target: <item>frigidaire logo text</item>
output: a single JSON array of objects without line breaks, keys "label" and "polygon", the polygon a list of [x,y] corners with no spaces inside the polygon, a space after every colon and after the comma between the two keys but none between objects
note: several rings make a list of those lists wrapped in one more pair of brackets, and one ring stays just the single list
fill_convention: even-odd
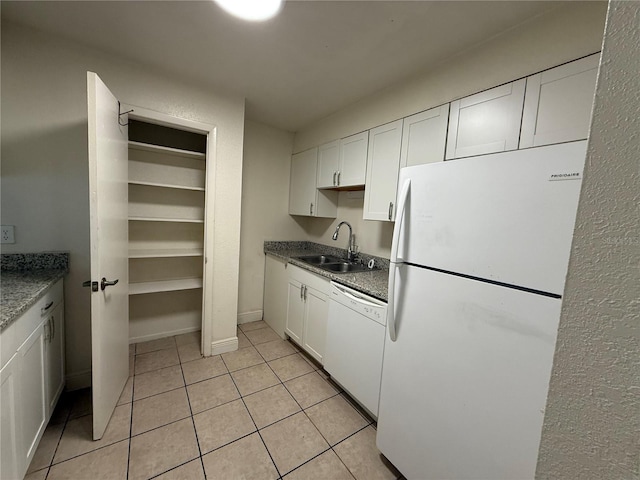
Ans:
[{"label": "frigidaire logo text", "polygon": [[572,172],[570,173],[565,173],[551,174],[549,178],[550,181],[559,180],[565,180],[580,179],[581,177],[581,173],[579,172]]}]

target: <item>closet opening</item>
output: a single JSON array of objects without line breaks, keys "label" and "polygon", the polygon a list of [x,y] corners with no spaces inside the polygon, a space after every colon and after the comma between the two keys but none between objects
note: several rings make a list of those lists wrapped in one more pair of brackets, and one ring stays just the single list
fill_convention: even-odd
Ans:
[{"label": "closet opening", "polygon": [[189,337],[197,337],[202,348],[201,330],[203,323],[206,248],[205,244],[207,217],[206,201],[207,175],[207,135],[152,123],[129,117],[129,159],[128,184],[129,206],[129,344],[138,343],[185,334]]}]

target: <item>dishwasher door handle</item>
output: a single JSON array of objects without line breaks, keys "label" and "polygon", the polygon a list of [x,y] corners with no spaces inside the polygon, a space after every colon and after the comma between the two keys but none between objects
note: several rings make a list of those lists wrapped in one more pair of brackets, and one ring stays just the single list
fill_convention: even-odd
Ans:
[{"label": "dishwasher door handle", "polygon": [[340,293],[353,300],[363,304],[375,307],[379,307],[383,305],[370,302],[363,298],[353,294],[343,289],[336,285],[334,285],[336,289],[340,291]]}]

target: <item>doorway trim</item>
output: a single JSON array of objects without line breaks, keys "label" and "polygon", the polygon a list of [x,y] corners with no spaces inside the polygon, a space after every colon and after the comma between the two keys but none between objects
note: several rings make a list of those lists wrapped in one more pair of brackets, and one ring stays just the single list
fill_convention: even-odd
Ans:
[{"label": "doorway trim", "polygon": [[212,355],[212,349],[213,327],[212,323],[213,301],[212,296],[205,293],[213,290],[213,252],[209,246],[213,243],[215,228],[215,221],[207,221],[210,213],[213,220],[215,209],[215,194],[217,155],[217,126],[211,124],[185,119],[131,104],[123,104],[121,106],[121,111],[132,110],[128,114],[128,118],[171,128],[206,135],[207,136],[206,151],[205,215],[202,302],[201,345],[202,354],[206,357]]}]

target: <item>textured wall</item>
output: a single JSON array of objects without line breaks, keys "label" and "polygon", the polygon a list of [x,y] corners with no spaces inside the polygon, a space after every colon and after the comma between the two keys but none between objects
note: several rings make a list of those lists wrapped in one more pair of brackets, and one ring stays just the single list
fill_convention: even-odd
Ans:
[{"label": "textured wall", "polygon": [[609,9],[583,185],[569,269],[536,475],[537,479],[628,480],[640,478],[640,113],[640,2],[611,1]]}]

